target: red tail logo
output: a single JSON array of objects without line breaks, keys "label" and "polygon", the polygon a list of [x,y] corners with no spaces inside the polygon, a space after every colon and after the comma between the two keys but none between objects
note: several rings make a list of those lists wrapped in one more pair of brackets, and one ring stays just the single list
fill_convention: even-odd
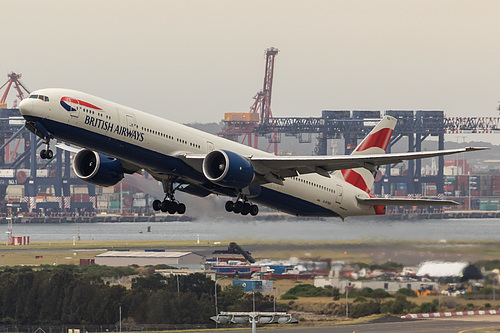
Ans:
[{"label": "red tail logo", "polygon": [[379,148],[385,151],[389,143],[391,137],[393,133],[393,129],[389,128],[382,128],[382,129],[374,133],[367,136],[360,145],[355,151],[363,151],[370,148],[375,147]]}]

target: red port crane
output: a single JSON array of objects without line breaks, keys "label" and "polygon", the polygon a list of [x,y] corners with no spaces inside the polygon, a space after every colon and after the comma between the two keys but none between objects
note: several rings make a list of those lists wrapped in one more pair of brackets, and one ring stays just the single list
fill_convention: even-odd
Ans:
[{"label": "red port crane", "polygon": [[[266,50],[266,63],[263,89],[254,96],[255,101],[250,108],[250,114],[257,114],[258,116],[251,116],[246,113],[244,114],[249,116],[245,117],[243,114],[233,113],[226,114],[224,122],[226,123],[226,128],[219,135],[236,141],[239,135],[245,135],[242,141],[242,143],[248,138],[248,145],[252,146],[251,136],[255,129],[260,125],[272,122],[273,116],[271,110],[271,100],[273,79],[274,67],[274,61],[276,54],[280,51],[276,48],[270,48]],[[267,150],[269,150],[271,143],[274,143],[274,152],[277,153],[277,134],[275,133],[272,137]],[[258,149],[258,134],[254,132],[254,147]],[[253,120],[259,118],[258,122]]]},{"label": "red port crane", "polygon": [[[1,86],[0,90],[5,87],[6,87],[5,91],[0,100],[0,104],[2,104],[6,103],[6,100],[9,92],[12,85],[14,85],[14,87],[17,91],[17,96],[16,96],[19,100],[23,100],[24,99],[24,95],[23,90],[29,95],[29,91],[23,84],[20,80],[22,74],[19,74],[12,72],[6,76],[8,76],[8,81]],[[14,108],[18,106],[14,105]]]}]

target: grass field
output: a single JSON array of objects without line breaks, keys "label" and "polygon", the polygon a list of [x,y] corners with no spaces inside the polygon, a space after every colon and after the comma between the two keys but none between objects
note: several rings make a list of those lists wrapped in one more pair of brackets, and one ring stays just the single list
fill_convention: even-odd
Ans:
[{"label": "grass field", "polygon": [[[316,241],[312,242],[300,241],[256,241],[243,239],[235,241],[244,248],[251,247],[253,257],[257,259],[268,258],[278,260],[285,260],[292,257],[316,259],[341,260],[351,262],[380,263],[391,261],[411,265],[427,260],[464,261],[474,262],[481,259],[486,260],[497,259],[500,252],[500,241],[449,241],[445,243],[436,241],[391,241],[379,242],[371,240],[331,241]],[[193,240],[187,241],[81,241],[33,242],[29,245],[23,245],[17,246],[7,245],[0,247],[0,254],[3,258],[3,265],[32,265],[61,263],[78,264],[80,258],[91,258],[95,255],[106,251],[119,249],[126,250],[153,248],[189,248],[189,252],[201,248],[205,249],[226,247],[229,241],[205,241],[198,244]],[[37,255],[44,258],[35,259]]]}]

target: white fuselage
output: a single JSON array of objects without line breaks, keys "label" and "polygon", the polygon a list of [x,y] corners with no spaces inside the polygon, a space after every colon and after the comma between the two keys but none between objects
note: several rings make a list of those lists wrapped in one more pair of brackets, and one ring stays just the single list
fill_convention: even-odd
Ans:
[{"label": "white fuselage", "polygon": [[[137,110],[77,91],[62,89],[44,89],[31,93],[49,97],[48,101],[34,98],[23,100],[20,108],[23,116],[29,121],[38,121],[57,139],[106,154],[140,167],[159,178],[174,175],[190,183],[199,184],[206,180],[202,171],[188,165],[176,157],[183,154],[206,154],[215,149],[228,150],[243,156],[267,156],[271,154]],[[313,216],[338,216],[342,218],[355,215],[375,215],[373,207],[358,205],[355,195],[368,196],[365,192],[337,177],[328,178],[314,173],[294,177],[286,178],[283,185],[269,183],[262,186],[262,193],[251,200],[263,205],[296,215]],[[87,102],[82,105],[71,100]],[[61,98],[69,97],[63,102]]]}]

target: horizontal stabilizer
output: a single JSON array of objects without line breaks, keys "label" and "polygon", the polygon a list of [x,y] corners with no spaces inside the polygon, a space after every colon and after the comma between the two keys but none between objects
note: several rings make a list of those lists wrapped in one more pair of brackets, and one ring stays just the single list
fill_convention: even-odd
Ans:
[{"label": "horizontal stabilizer", "polygon": [[445,200],[423,199],[416,199],[394,198],[366,198],[356,197],[358,203],[365,205],[372,206],[378,205],[393,206],[439,206],[460,205],[458,202],[450,200]]}]

